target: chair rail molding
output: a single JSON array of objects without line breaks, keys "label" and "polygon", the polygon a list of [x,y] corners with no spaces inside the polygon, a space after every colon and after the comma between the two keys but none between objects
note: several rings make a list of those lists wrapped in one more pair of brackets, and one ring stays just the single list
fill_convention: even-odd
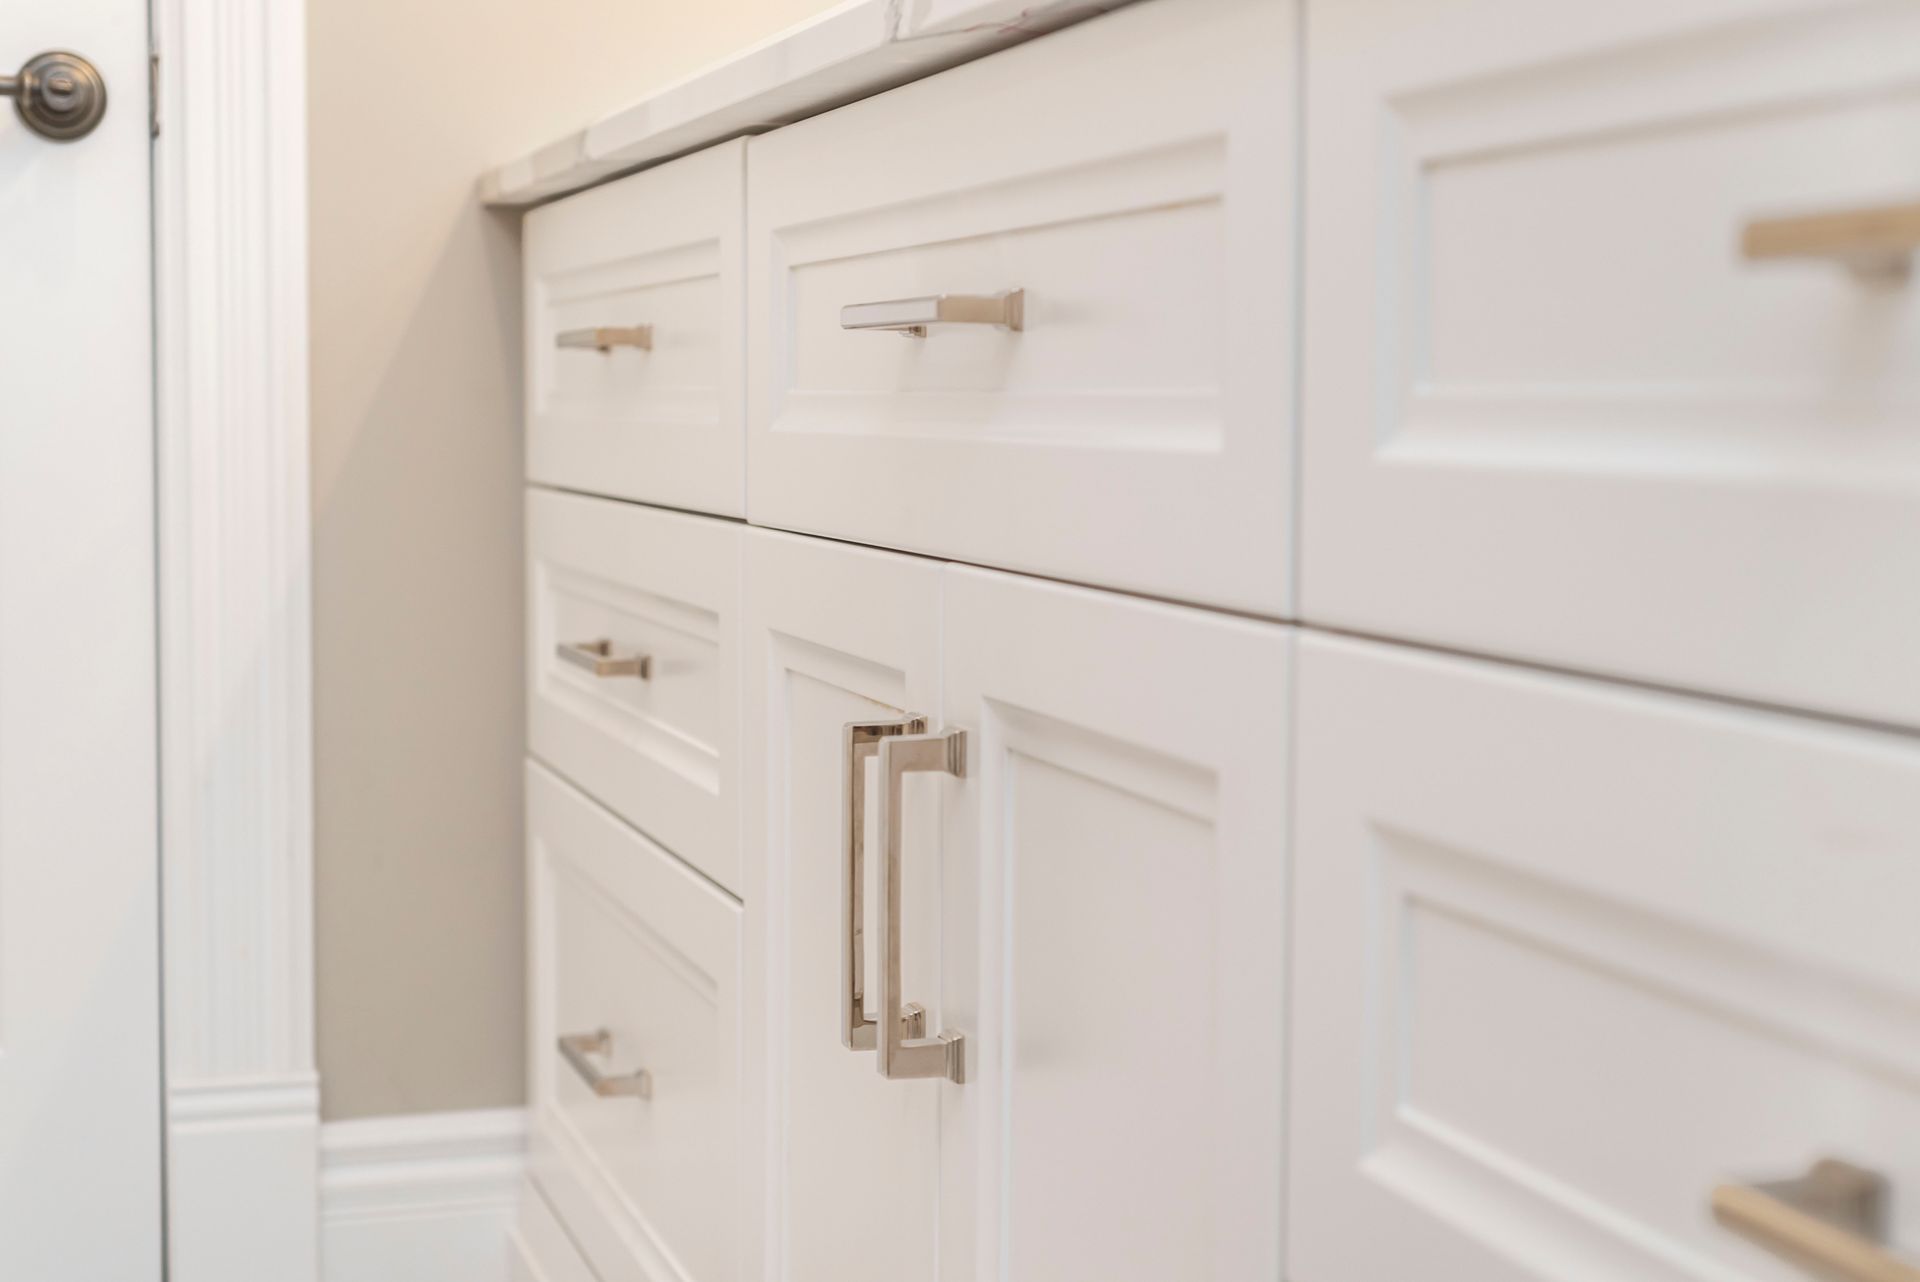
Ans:
[{"label": "chair rail molding", "polygon": [[313,1282],[317,1274],[318,1089],[314,1054],[304,4],[299,0],[155,0],[155,198],[163,919],[168,1153],[168,1254],[172,1282]]}]

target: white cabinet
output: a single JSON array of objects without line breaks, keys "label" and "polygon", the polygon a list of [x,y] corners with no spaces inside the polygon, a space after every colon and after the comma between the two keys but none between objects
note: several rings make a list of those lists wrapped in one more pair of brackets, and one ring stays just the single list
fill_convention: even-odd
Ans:
[{"label": "white cabinet", "polygon": [[[747,553],[749,721],[761,746],[750,763],[750,900],[760,899],[748,960],[767,1113],[757,1148],[768,1181],[766,1280],[999,1276],[1013,1281],[1277,1278],[1280,1256],[1287,635],[1281,628],[875,552],[753,531]],[[887,735],[850,758],[847,722],[886,724],[914,714],[923,733]],[[932,1076],[892,1081],[878,1072],[896,1005],[904,1038],[894,1063]],[[845,993],[857,986],[873,1049],[851,1049]],[[849,913],[849,842],[860,847],[860,913]],[[907,1028],[907,1004],[924,1007],[924,1030]]]},{"label": "white cabinet", "polygon": [[[933,562],[754,530],[746,536],[746,721],[747,897],[757,908],[750,921],[748,976],[750,1062],[758,1062],[765,1108],[755,1149],[766,1186],[764,1265],[749,1276],[774,1282],[935,1282],[942,1090],[934,1082],[892,1083],[875,1074],[872,1053],[843,1046],[844,914],[847,786],[845,726],[900,718],[910,712],[939,718],[939,566]],[[926,1002],[936,990],[939,895],[921,882],[911,898],[904,972]],[[918,850],[938,848],[935,816],[921,813],[914,834]],[[874,971],[873,936],[862,938],[862,973]],[[870,849],[871,808],[858,817],[864,847]],[[872,756],[862,756],[863,780],[872,775]]]},{"label": "white cabinet", "polygon": [[1742,230],[1754,218],[1872,208],[1920,191],[1920,7],[1904,4],[1643,0],[1583,6],[1516,0],[1372,0],[1314,5],[1308,17],[1301,612],[1304,621],[1864,718],[1920,724],[1920,287],[1854,275],[1833,259],[1745,261]]},{"label": "white cabinet", "polygon": [[[1274,615],[1287,612],[1292,441],[1295,12],[1279,0],[1177,0],[1136,6],[750,141],[748,194],[749,518],[758,523]],[[847,325],[910,321],[942,297],[978,322],[933,323],[921,337]],[[1019,290],[1017,329],[1012,315],[987,303]]]},{"label": "white cabinet", "polygon": [[507,1282],[599,1282],[536,1186],[524,1180],[519,1196],[516,1221],[508,1240]]},{"label": "white cabinet", "polygon": [[1098,1277],[1106,1282],[1235,1282],[1280,1276],[1282,1039],[1287,943],[1285,826],[1290,635],[1276,627],[957,567],[947,573],[943,605],[945,727],[966,733],[966,778],[943,780],[947,838],[942,852],[905,852],[907,886],[941,877],[946,950],[942,1023],[967,1035],[969,1085],[954,1089],[972,1149],[943,1161],[949,1277],[993,1275],[1012,1282]]},{"label": "white cabinet", "polygon": [[1300,642],[1296,740],[1289,1276],[1331,1280],[1805,1282],[1807,1271],[1715,1221],[1709,1205],[1717,1187],[1794,1178],[1820,1157],[1842,1158],[1889,1179],[1891,1240],[1920,1249],[1920,811],[1920,745],[1910,738],[1310,634]]},{"label": "white cabinet", "polygon": [[743,512],[742,378],[744,355],[741,298],[744,143],[736,140],[532,211],[524,225],[527,476],[533,482],[733,516]]},{"label": "white cabinet", "polygon": [[739,815],[735,776],[739,678],[737,642],[740,530],[735,523],[573,495],[531,489],[527,497],[529,694],[528,733],[531,752],[730,891],[739,889]]},{"label": "white cabinet", "polygon": [[530,1085],[533,1139],[532,1170],[603,1282],[731,1282],[738,1277],[743,1219],[739,1169],[741,905],[538,764],[528,764],[527,781],[530,966]]}]

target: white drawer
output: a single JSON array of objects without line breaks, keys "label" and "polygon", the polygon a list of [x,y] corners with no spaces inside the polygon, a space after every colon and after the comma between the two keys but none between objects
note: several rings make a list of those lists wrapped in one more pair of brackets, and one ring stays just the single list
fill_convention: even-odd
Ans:
[{"label": "white drawer", "polygon": [[1920,725],[1920,286],[1865,282],[1830,260],[1746,261],[1740,241],[1751,219],[1920,200],[1920,5],[1760,0],[1642,0],[1574,8],[1516,0],[1385,0],[1321,6],[1307,28],[1308,129],[1301,613],[1308,621],[1875,720]]},{"label": "white drawer", "polygon": [[[734,523],[532,489],[527,501],[529,669],[529,742],[533,753],[720,884],[737,891],[739,883],[739,823],[735,776],[739,671],[736,644],[740,528]],[[596,670],[584,667],[580,646],[598,646],[614,663]],[[617,663],[645,656],[644,678]]]},{"label": "white drawer", "polygon": [[[737,140],[534,210],[524,224],[527,472],[531,481],[731,516],[743,512],[741,248],[745,143]],[[603,351],[592,345],[599,338],[614,344]]]},{"label": "white drawer", "polygon": [[[1106,16],[753,140],[749,148],[749,517],[757,523],[1267,613],[1286,610],[1290,492],[1294,81],[1292,4],[1162,0]],[[1023,329],[947,323],[919,338],[841,328],[843,306],[932,295],[983,296],[1023,290]]]},{"label": "white drawer", "polygon": [[[603,1282],[728,1282],[738,1275],[738,1247],[743,1222],[738,1165],[740,906],[536,763],[528,767],[531,1019],[530,1085],[534,1115],[532,1171]],[[586,1063],[622,1089],[644,1070],[647,1095],[598,1094],[559,1051],[559,1037],[606,1034]]]},{"label": "white drawer", "polygon": [[1807,1282],[1807,1271],[1716,1221],[1709,1204],[1718,1186],[1798,1176],[1818,1157],[1843,1158],[1888,1178],[1893,1241],[1920,1251],[1920,741],[1911,738],[1311,634],[1300,642],[1295,797],[1289,1276],[1363,1282],[1469,1278],[1484,1282]]},{"label": "white drawer", "polygon": [[521,1189],[517,1218],[508,1243],[507,1282],[599,1282],[537,1188],[531,1181],[524,1181]]}]

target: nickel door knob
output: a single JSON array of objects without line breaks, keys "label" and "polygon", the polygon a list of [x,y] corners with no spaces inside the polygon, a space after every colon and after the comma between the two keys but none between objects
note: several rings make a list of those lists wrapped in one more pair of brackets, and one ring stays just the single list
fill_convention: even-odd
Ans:
[{"label": "nickel door knob", "polygon": [[15,76],[0,76],[0,96],[12,96],[18,117],[35,132],[54,141],[74,141],[91,133],[105,114],[107,99],[105,82],[95,65],[79,55],[63,51],[49,51],[32,57]]}]

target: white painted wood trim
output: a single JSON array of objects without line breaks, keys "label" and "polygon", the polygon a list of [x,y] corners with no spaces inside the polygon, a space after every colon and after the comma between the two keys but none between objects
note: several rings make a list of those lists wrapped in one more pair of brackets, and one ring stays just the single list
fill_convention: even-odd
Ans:
[{"label": "white painted wood trim", "polygon": [[310,1282],[316,1275],[316,1146],[318,1102],[313,1025],[304,5],[297,0],[154,0],[153,24],[158,63],[155,193],[162,840],[170,1266],[173,1282]]},{"label": "white painted wood trim", "polygon": [[525,1169],[526,1123],[522,1109],[412,1115],[330,1123],[320,1130],[321,1261],[323,1282],[373,1282],[395,1278],[413,1282],[506,1282],[510,1239]]}]

